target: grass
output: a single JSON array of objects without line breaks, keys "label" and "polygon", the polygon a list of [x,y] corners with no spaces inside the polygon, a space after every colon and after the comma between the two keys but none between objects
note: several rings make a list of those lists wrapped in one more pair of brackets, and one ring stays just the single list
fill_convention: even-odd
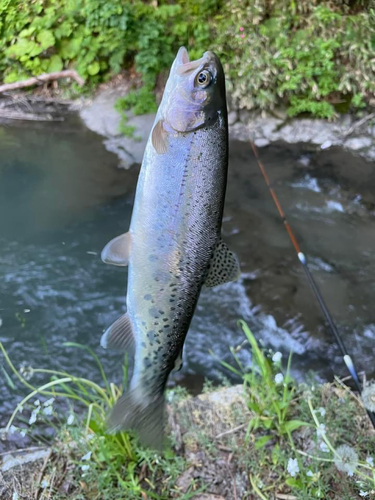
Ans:
[{"label": "grass", "polygon": [[[44,374],[50,377],[50,381],[39,387],[34,387],[14,366],[7,354],[4,347],[0,342],[0,349],[9,367],[17,379],[30,390],[29,394],[21,400],[13,412],[4,430],[5,433],[22,433],[40,441],[40,428],[55,430],[52,446],[52,457],[36,487],[48,491],[56,500],[72,498],[123,499],[125,494],[128,500],[141,498],[147,490],[147,498],[166,499],[166,493],[173,490],[175,478],[183,471],[184,459],[175,456],[171,450],[167,450],[162,456],[139,446],[134,436],[124,432],[113,435],[106,432],[106,417],[122,392],[122,388],[108,382],[102,365],[96,354],[88,347],[73,343],[65,343],[64,346],[87,350],[93,357],[102,376],[102,386],[87,379],[71,375],[65,372],[43,369],[32,369],[32,374]],[[65,494],[57,488],[67,479],[69,488]],[[123,385],[127,385],[127,371],[125,362]],[[65,406],[54,402],[58,399],[64,400]]]},{"label": "grass", "polygon": [[[46,374],[51,379],[40,387],[34,387],[15,368],[1,343],[0,348],[13,375],[31,391],[16,407],[6,427],[6,432],[20,432],[35,436],[35,430],[42,425],[55,428],[51,457],[34,486],[39,492],[39,498],[70,499],[179,499],[202,498],[201,493],[220,495],[227,499],[341,499],[375,498],[375,435],[360,399],[339,379],[330,384],[297,384],[291,375],[291,355],[285,364],[280,353],[270,353],[261,349],[255,337],[244,322],[239,322],[247,339],[241,346],[232,349],[233,365],[222,363],[223,367],[241,377],[244,383],[239,387],[216,388],[208,381],[202,395],[192,399],[182,388],[174,388],[167,396],[169,403],[169,430],[172,446],[161,454],[142,448],[133,435],[126,433],[111,435],[105,432],[105,417],[123,390],[108,382],[99,358],[86,347],[75,343],[65,345],[87,350],[92,354],[102,375],[102,384],[98,385],[86,379],[51,370],[35,369],[34,373]],[[242,366],[239,351],[249,345],[252,352],[252,367]],[[19,498],[31,498],[19,489]],[[55,403],[55,398],[64,401],[64,405]],[[124,369],[124,386],[127,373]]]}]

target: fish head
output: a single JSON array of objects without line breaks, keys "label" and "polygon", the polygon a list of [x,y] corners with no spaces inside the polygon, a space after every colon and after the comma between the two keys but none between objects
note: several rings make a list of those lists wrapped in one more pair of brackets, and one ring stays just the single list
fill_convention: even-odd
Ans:
[{"label": "fish head", "polygon": [[205,52],[201,58],[194,61],[190,61],[188,53],[185,47],[181,47],[173,63],[164,93],[160,109],[165,124],[177,132],[184,133],[191,132],[205,126],[212,126],[220,117],[226,120],[227,111],[226,107],[225,84],[224,72],[219,59],[216,54],[210,51]]}]

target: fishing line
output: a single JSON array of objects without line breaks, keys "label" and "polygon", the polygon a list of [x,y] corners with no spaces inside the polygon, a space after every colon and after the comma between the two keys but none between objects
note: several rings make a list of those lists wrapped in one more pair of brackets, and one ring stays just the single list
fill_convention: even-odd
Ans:
[{"label": "fishing line", "polygon": [[[295,250],[298,258],[304,270],[305,274],[327,322],[332,332],[343,357],[344,362],[354,382],[356,388],[360,395],[362,390],[360,381],[352,359],[348,352],[344,342],[339,332],[321,293],[309,269],[306,256],[302,251],[283,210],[279,200],[270,182],[265,168],[259,157],[258,151],[254,143],[250,141],[251,146],[262,174],[287,232]],[[366,410],[373,426],[375,429],[375,414],[368,410]]]}]

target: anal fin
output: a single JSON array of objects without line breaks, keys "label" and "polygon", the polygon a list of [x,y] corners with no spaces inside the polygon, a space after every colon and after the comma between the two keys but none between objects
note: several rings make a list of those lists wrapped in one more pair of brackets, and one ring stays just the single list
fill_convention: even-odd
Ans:
[{"label": "anal fin", "polygon": [[106,349],[116,349],[114,350],[133,352],[135,343],[134,338],[133,328],[128,314],[124,314],[113,323],[104,333],[101,338],[101,346]]},{"label": "anal fin", "polygon": [[212,287],[232,281],[234,281],[239,278],[241,273],[240,266],[237,256],[232,252],[229,249],[222,239],[220,239],[214,251],[214,253],[210,263],[209,271],[204,284],[207,287]]},{"label": "anal fin", "polygon": [[173,371],[172,369],[172,374],[181,370],[183,366],[183,349],[181,349],[175,361]]}]

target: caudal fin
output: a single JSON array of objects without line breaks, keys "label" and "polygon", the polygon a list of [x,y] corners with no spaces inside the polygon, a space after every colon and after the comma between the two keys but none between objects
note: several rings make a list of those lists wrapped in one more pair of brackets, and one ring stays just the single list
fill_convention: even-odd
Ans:
[{"label": "caudal fin", "polygon": [[136,431],[143,445],[152,448],[161,450],[163,445],[164,413],[165,402],[163,394],[153,399],[144,400],[140,400],[136,389],[132,389],[123,395],[117,402],[110,414],[107,421],[108,431],[112,433],[131,430]]}]

